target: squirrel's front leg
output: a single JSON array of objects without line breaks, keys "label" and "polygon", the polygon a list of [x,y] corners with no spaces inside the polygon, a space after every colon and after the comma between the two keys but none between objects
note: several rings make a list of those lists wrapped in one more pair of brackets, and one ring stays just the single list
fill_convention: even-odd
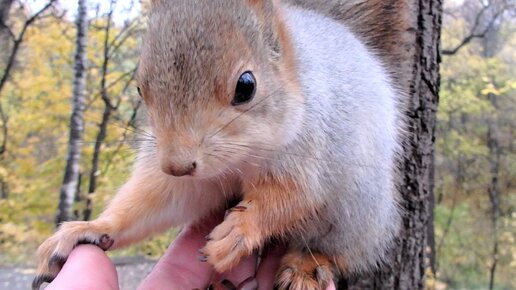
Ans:
[{"label": "squirrel's front leg", "polygon": [[122,187],[117,195],[101,216],[97,219],[90,222],[69,222],[62,224],[57,232],[40,246],[37,253],[39,260],[37,276],[33,282],[33,289],[37,289],[45,282],[51,282],[58,274],[71,252],[78,244],[85,243],[94,244],[105,250],[117,248],[142,240],[153,232],[161,231],[175,224],[174,210],[170,211],[171,199],[169,179],[163,174],[157,171],[141,168],[140,170],[136,169],[131,179]]},{"label": "squirrel's front leg", "polygon": [[[303,230],[304,222],[309,221],[323,208],[323,198],[308,193],[302,186],[302,182],[293,177],[269,175],[260,179],[244,184],[244,199],[235,207],[229,210],[223,223],[216,227],[208,237],[208,243],[201,251],[205,260],[214,266],[218,272],[224,272],[235,266],[242,257],[249,255],[256,249],[262,247],[265,242],[272,237],[282,237]],[[305,241],[301,246],[291,245],[282,262],[281,268],[277,275],[277,287],[282,290],[303,289],[325,289],[335,277],[336,273],[341,265],[342,258],[338,256],[331,256],[309,249]]]},{"label": "squirrel's front leg", "polygon": [[303,220],[315,212],[314,204],[306,200],[302,195],[300,186],[295,179],[284,176],[273,176],[269,175],[243,184],[244,198],[238,205],[227,212],[224,222],[215,228],[207,238],[208,242],[201,251],[204,256],[201,258],[212,264],[217,271],[224,272],[230,269],[238,263],[241,258],[251,254],[256,249],[260,248],[270,237],[280,237],[293,230],[296,225],[300,225]]}]

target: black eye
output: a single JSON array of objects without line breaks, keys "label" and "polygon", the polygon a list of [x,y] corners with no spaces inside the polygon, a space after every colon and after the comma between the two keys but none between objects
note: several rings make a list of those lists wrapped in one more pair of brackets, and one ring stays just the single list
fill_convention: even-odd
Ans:
[{"label": "black eye", "polygon": [[137,87],[137,90],[140,97],[142,97],[142,95],[141,88],[139,87]]},{"label": "black eye", "polygon": [[253,98],[255,94],[256,90],[256,82],[255,78],[251,72],[246,72],[240,76],[236,89],[234,98],[231,105],[236,106],[241,105],[250,102]]}]

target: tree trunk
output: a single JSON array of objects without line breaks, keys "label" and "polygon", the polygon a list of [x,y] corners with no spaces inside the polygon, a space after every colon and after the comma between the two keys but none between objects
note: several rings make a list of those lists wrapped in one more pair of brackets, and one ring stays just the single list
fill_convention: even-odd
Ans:
[{"label": "tree trunk", "polygon": [[5,24],[7,21],[10,9],[14,0],[0,0],[0,21]]},{"label": "tree trunk", "polygon": [[10,9],[14,0],[0,0],[0,48],[2,52],[1,54],[2,62],[4,61],[4,54],[3,52],[8,50],[9,44],[10,43],[9,38],[10,37],[7,25],[9,16]]},{"label": "tree trunk", "polygon": [[79,181],[82,141],[84,126],[85,95],[86,93],[86,55],[87,33],[88,26],[86,0],[78,0],[77,33],[75,63],[74,90],[73,88],[72,107],[73,110],[70,122],[70,136],[64,180],[60,192],[58,212],[56,221],[57,225],[72,218],[74,201],[77,194],[77,185]]},{"label": "tree trunk", "polygon": [[434,260],[433,227],[432,217],[434,200],[433,194],[434,178],[434,145],[438,96],[440,85],[439,65],[440,61],[440,37],[442,6],[442,0],[409,0],[407,7],[409,11],[409,28],[406,34],[406,39],[398,42],[399,50],[406,52],[406,63],[400,63],[396,70],[401,71],[400,84],[408,92],[407,115],[409,130],[407,135],[405,155],[402,164],[402,179],[400,187],[402,198],[401,203],[405,211],[402,229],[397,245],[392,251],[390,260],[377,272],[342,284],[338,289],[425,289],[425,283],[426,271],[432,269]]},{"label": "tree trunk", "polygon": [[[492,238],[493,240],[491,256],[491,262],[489,268],[489,288],[490,290],[494,289],[496,269],[497,268],[499,251],[498,222],[501,210],[500,207],[500,186],[499,182],[500,162],[502,151],[498,139],[498,130],[496,114],[488,117],[487,121],[488,125],[487,142],[489,150],[489,163],[491,179],[487,189],[491,207],[491,216]],[[489,94],[488,98],[495,111],[497,108],[496,96],[493,94]]]},{"label": "tree trunk", "polygon": [[103,144],[107,136],[107,127],[113,110],[110,106],[106,104],[104,111],[102,120],[99,126],[99,131],[97,135],[96,140],[94,147],[94,151],[92,161],[92,165],[90,173],[90,178],[89,182],[88,195],[86,202],[86,207],[83,212],[83,217],[84,221],[89,221],[93,212],[93,201],[91,195],[95,193],[97,186],[97,178],[99,169],[99,165],[101,150]]},{"label": "tree trunk", "polygon": [[107,16],[107,22],[105,27],[103,59],[101,85],[101,96],[104,103],[104,111],[101,123],[99,125],[99,130],[97,134],[92,161],[87,199],[86,203],[86,207],[83,212],[83,217],[85,221],[90,221],[93,210],[93,200],[91,195],[95,193],[97,186],[97,179],[99,168],[100,157],[102,146],[107,136],[107,129],[112,113],[117,109],[113,104],[108,94],[107,81],[108,70],[110,59],[110,53],[111,49],[110,42],[110,36],[113,13],[116,4],[116,0],[110,0],[110,10]]}]

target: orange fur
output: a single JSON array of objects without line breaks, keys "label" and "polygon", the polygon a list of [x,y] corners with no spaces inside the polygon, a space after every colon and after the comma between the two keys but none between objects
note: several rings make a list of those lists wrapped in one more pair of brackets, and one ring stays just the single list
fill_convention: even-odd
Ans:
[{"label": "orange fur", "polygon": [[277,284],[279,289],[306,289],[304,290],[326,289],[329,285],[336,277],[335,273],[336,269],[333,260],[327,256],[316,252],[314,253],[310,252],[290,251],[282,260],[280,270],[278,271]]},{"label": "orange fur", "polygon": [[293,228],[300,225],[315,212],[315,206],[299,198],[304,195],[299,185],[299,181],[289,176],[272,176],[268,174],[244,185],[245,199],[236,207],[244,210],[231,211],[224,222],[214,229],[204,250],[209,262],[219,271],[227,271],[237,264],[241,258],[248,255],[263,245],[270,236],[282,237],[295,229]]}]

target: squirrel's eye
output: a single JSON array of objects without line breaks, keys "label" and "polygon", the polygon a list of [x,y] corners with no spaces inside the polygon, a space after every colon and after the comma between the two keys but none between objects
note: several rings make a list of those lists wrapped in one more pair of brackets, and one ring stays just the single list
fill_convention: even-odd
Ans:
[{"label": "squirrel's eye", "polygon": [[141,88],[139,87],[137,87],[137,90],[140,97],[144,97],[142,95]]},{"label": "squirrel's eye", "polygon": [[255,78],[251,72],[246,72],[240,76],[236,89],[234,98],[231,105],[236,106],[241,105],[250,102],[253,98],[255,94],[256,90],[256,82]]}]

